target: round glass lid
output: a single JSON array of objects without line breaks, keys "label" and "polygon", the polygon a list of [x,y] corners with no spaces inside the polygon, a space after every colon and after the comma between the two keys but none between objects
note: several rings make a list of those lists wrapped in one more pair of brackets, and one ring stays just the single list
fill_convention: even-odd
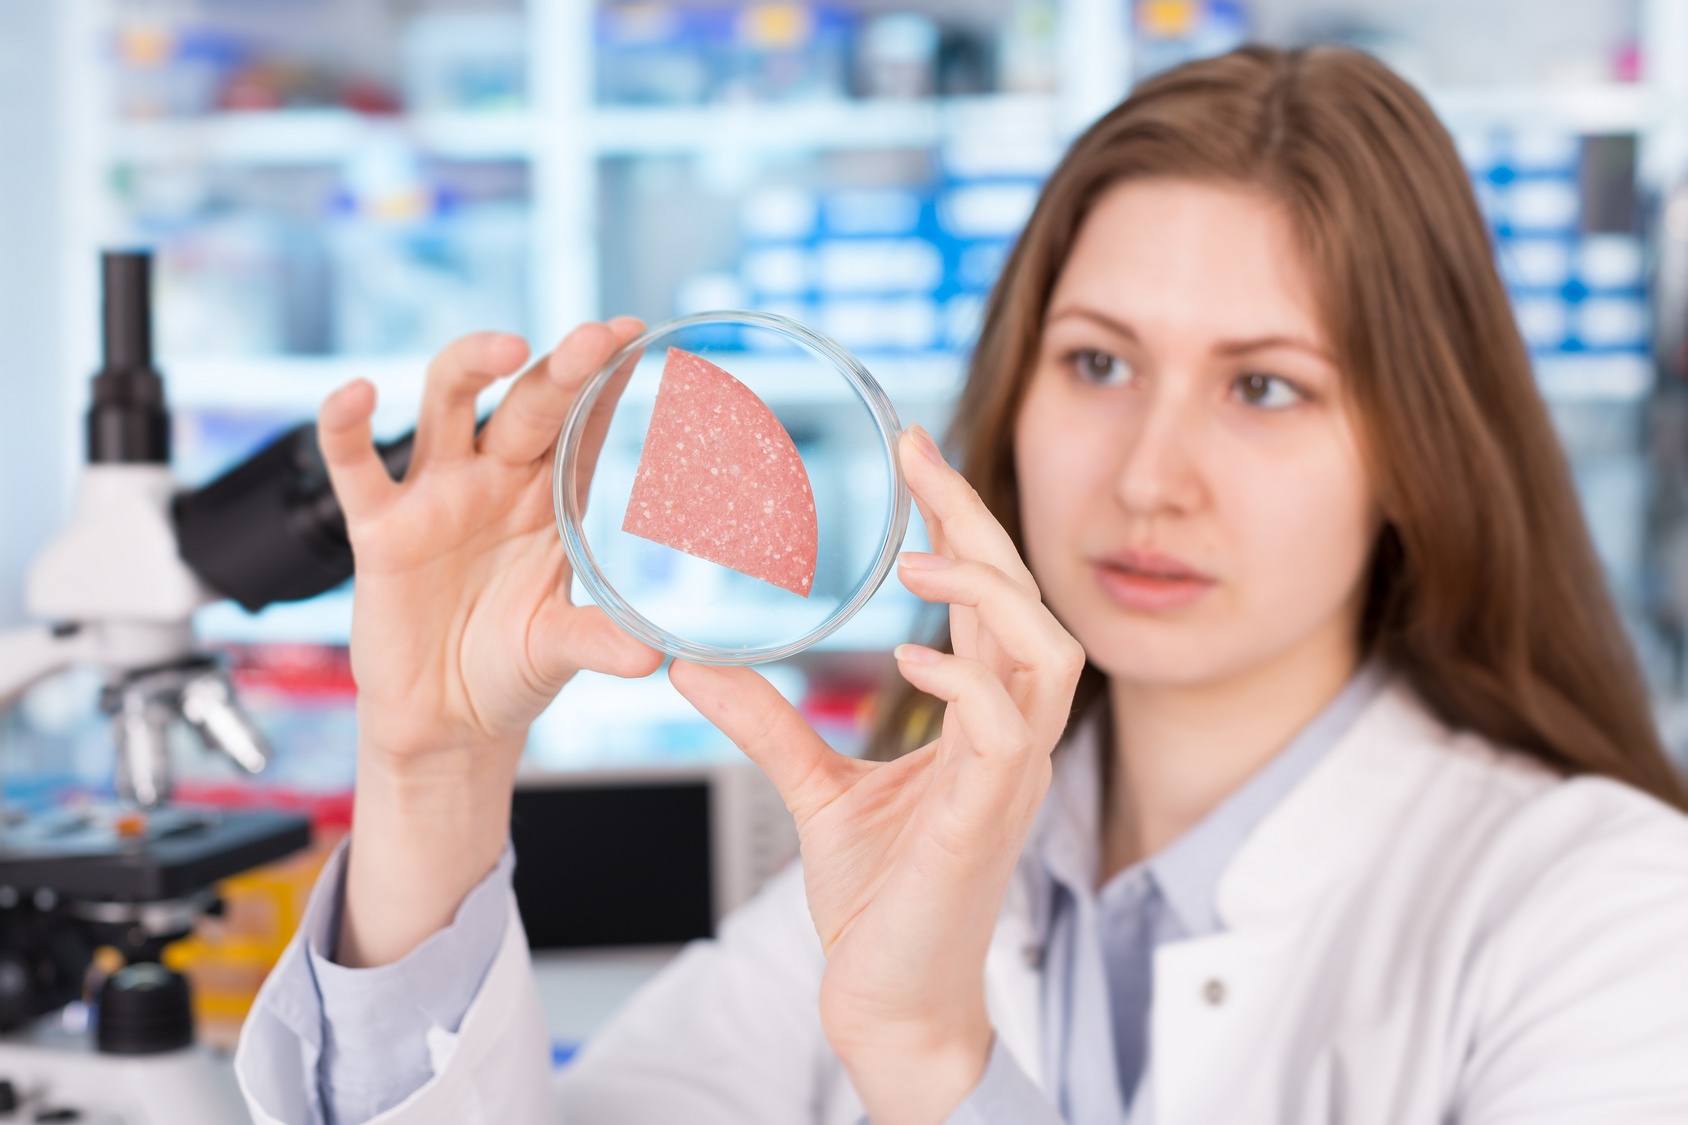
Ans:
[{"label": "round glass lid", "polygon": [[900,424],[888,397],[863,365],[835,342],[784,316],[747,312],[712,312],[679,318],[653,327],[626,345],[584,385],[565,422],[554,466],[554,498],[558,525],[578,586],[619,625],[645,643],[676,657],[717,664],[750,664],[790,657],[826,637],[859,611],[887,577],[905,535],[910,501],[895,453]]}]

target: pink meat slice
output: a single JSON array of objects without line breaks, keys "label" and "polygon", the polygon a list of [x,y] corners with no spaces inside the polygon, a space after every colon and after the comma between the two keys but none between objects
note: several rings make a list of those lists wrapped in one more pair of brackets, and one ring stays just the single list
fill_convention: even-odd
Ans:
[{"label": "pink meat slice", "polygon": [[730,568],[805,597],[812,592],[817,556],[817,524],[811,482],[793,441],[775,415],[755,393],[723,369],[686,350],[669,348],[622,529],[626,532]]}]

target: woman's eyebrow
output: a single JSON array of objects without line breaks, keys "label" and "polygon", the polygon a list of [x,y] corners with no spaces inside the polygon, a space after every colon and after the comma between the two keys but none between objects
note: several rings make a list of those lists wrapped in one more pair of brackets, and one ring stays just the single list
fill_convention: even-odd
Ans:
[{"label": "woman's eyebrow", "polygon": [[[1265,336],[1220,340],[1212,350],[1218,355],[1238,355],[1275,348],[1288,348],[1304,352],[1327,363],[1334,364],[1334,360],[1328,352],[1313,341],[1298,336],[1283,334],[1270,334]],[[1140,336],[1128,323],[1095,309],[1084,306],[1069,306],[1052,310],[1046,320],[1046,326],[1067,318],[1077,318],[1091,321],[1133,342],[1140,342]]]},{"label": "woman's eyebrow", "polygon": [[1334,361],[1327,351],[1313,342],[1300,337],[1284,335],[1268,335],[1259,337],[1219,341],[1213,350],[1221,355],[1236,355],[1276,348],[1287,348],[1301,351],[1333,365]]},{"label": "woman's eyebrow", "polygon": [[1092,321],[1113,332],[1134,342],[1139,341],[1139,336],[1130,325],[1099,311],[1083,306],[1070,306],[1052,310],[1046,318],[1046,325],[1071,317],[1075,317]]}]

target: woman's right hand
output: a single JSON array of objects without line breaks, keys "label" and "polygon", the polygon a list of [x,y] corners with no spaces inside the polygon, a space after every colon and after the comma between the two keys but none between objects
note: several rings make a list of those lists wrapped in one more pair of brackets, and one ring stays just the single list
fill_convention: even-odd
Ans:
[{"label": "woman's right hand", "polygon": [[768,682],[748,668],[720,668],[674,661],[669,672],[676,687],[768,774],[794,815],[800,839],[808,903],[828,962],[821,988],[821,1024],[875,1124],[942,1121],[980,1080],[994,1038],[985,1007],[984,963],[1010,877],[1051,776],[1050,753],[1065,728],[1085,653],[1052,615],[1010,538],[962,475],[949,467],[923,431],[910,430],[901,438],[901,463],[933,544],[933,553],[904,555],[900,572],[903,583],[920,598],[949,605],[953,655],[910,644],[897,649],[899,671],[914,686],[946,703],[940,733],[931,743],[889,763],[859,761],[834,752]]},{"label": "woman's right hand", "polygon": [[[446,347],[430,364],[410,465],[402,482],[393,481],[373,448],[370,424],[376,394],[368,382],[353,382],[327,399],[319,415],[319,440],[345,519],[356,563],[350,660],[358,689],[359,755],[354,824],[337,961],[365,967],[395,961],[450,921],[463,897],[494,866],[507,838],[510,794],[528,727],[579,668],[628,677],[649,675],[661,657],[620,630],[596,608],[569,603],[571,573],[554,523],[550,456],[568,408],[584,381],[642,327],[632,319],[583,325],[520,377],[477,434],[476,395],[519,369],[529,353],[521,338],[495,333],[472,334]],[[587,453],[595,458],[619,386],[610,386],[588,431]]]}]

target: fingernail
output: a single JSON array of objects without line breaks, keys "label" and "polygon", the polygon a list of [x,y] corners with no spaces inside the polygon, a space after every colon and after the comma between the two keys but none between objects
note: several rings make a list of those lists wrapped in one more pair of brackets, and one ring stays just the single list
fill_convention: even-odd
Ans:
[{"label": "fingernail", "polygon": [[933,553],[913,551],[906,551],[899,554],[899,564],[914,569],[939,570],[952,566],[953,560],[945,556]]},{"label": "fingernail", "polygon": [[935,663],[941,655],[934,650],[921,645],[904,643],[897,646],[894,650],[894,655],[897,660],[915,664],[928,664]]},{"label": "fingernail", "polygon": [[938,447],[924,428],[917,424],[910,427],[910,431],[920,451],[934,464],[941,467],[949,467]]}]

